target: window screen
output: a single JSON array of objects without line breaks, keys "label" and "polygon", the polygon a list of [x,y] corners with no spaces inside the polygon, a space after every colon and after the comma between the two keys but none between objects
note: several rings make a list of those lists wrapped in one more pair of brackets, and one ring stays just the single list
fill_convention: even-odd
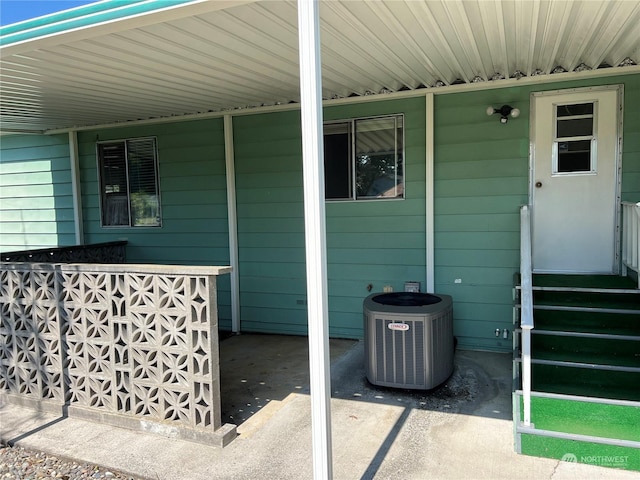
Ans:
[{"label": "window screen", "polygon": [[102,226],[161,226],[159,191],[158,188],[157,171],[156,145],[154,137],[114,142],[98,143],[98,153],[99,167],[101,179]]}]

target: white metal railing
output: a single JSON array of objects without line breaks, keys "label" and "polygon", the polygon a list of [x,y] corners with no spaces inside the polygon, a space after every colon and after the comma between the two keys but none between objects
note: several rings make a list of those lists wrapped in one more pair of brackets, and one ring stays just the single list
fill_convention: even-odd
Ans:
[{"label": "white metal railing", "polygon": [[522,383],[524,415],[523,422],[525,426],[530,426],[531,422],[531,331],[534,327],[533,312],[532,271],[531,240],[531,228],[530,207],[526,205],[521,207],[521,263],[520,267],[521,281],[521,317],[520,322],[522,343],[521,341],[522,357]]},{"label": "white metal railing", "polygon": [[622,202],[622,222],[623,226],[622,245],[622,274],[626,276],[629,268],[638,274],[638,288],[640,288],[640,202],[636,203],[628,202]]},{"label": "white metal railing", "polygon": [[221,425],[216,276],[230,271],[229,267],[110,264],[46,264],[2,262],[0,266],[0,307],[3,313],[0,328],[0,400],[34,408],[65,412],[71,416],[223,446],[235,436],[235,425]]}]

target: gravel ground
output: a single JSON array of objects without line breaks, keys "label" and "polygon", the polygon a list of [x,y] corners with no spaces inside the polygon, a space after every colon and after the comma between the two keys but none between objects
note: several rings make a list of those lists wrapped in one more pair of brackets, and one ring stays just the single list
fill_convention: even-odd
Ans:
[{"label": "gravel ground", "polygon": [[30,451],[20,447],[11,447],[0,444],[0,480],[10,479],[23,480],[52,479],[72,480],[99,479],[130,480],[137,480],[136,478],[116,472],[112,472],[104,468],[90,464],[64,460],[52,455],[48,455],[42,452]]}]

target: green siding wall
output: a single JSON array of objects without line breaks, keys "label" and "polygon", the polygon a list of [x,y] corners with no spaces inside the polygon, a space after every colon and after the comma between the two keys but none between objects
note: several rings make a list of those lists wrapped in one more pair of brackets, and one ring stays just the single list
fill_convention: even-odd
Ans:
[{"label": "green siding wall", "polygon": [[[229,265],[228,229],[223,123],[222,119],[207,120],[124,128],[117,128],[78,133],[82,187],[85,242],[92,243],[124,239],[128,240],[127,257],[128,263],[145,263],[199,265]],[[162,228],[125,228],[101,227],[99,190],[96,153],[96,141],[111,140],[155,136],[157,140],[162,216]],[[218,277],[218,298],[220,327],[229,330],[231,326],[229,275]]]},{"label": "green siding wall", "polygon": [[330,202],[326,203],[330,331],[333,335],[359,338],[363,338],[363,300],[369,293],[367,286],[372,284],[372,292],[382,291],[385,285],[391,285],[395,291],[404,290],[404,281],[420,281],[424,290],[426,274],[425,190],[426,126],[426,105],[424,97],[397,101],[384,101],[325,109],[324,118],[330,120],[400,113],[404,113],[405,153],[405,198],[401,200]]},{"label": "green siding wall", "polygon": [[5,252],[19,250],[75,245],[75,236],[70,161],[67,135],[46,136],[42,135],[5,135],[0,138],[0,251]]},{"label": "green siding wall", "polygon": [[241,330],[302,334],[306,332],[304,230],[300,122],[299,112],[282,113],[234,117],[234,140],[238,226],[241,321]]},{"label": "green siding wall", "polygon": [[[528,202],[529,105],[531,92],[608,84],[625,84],[622,198],[640,202],[640,74],[609,78],[435,95],[435,291],[454,296],[454,331],[462,348],[510,351],[511,339],[495,338],[494,329],[512,328],[512,283],[519,266],[519,206]],[[78,133],[86,243],[127,239],[129,262],[227,265],[229,261],[223,125],[222,118],[165,124],[98,130]],[[307,328],[301,139],[299,111],[236,116],[234,120],[242,330],[305,335]],[[337,337],[362,338],[362,301],[371,291],[381,291],[386,284],[401,291],[405,281],[420,281],[425,288],[425,98],[414,98],[329,107],[324,110],[325,120],[403,113],[405,118],[406,199],[398,200],[326,203],[330,334]],[[73,244],[73,218],[67,138],[63,136],[7,136],[1,138],[0,185],[0,231],[3,250]],[[95,141],[131,138],[155,135],[158,147],[163,228],[101,228]],[[504,125],[484,113],[487,106],[507,103],[520,108],[521,116]],[[229,276],[222,276],[219,285],[221,328],[230,328]]]},{"label": "green siding wall", "polygon": [[636,202],[640,201],[640,74],[628,77],[622,77],[618,83],[624,83],[625,87],[625,97],[623,127],[624,134],[623,139],[623,156],[622,201],[632,201]]},{"label": "green siding wall", "polygon": [[[239,243],[241,317],[243,330],[303,334],[307,332],[305,260],[300,116],[298,111],[236,117],[234,123]],[[325,120],[330,120],[398,113],[405,113],[406,200],[354,202],[330,202],[326,203],[330,334],[334,336],[356,338],[362,337],[362,301],[368,294],[367,285],[372,284],[374,291],[381,291],[384,285],[392,285],[396,290],[402,288],[405,280],[424,281],[425,271],[425,99],[409,99],[327,108],[324,113]]]},{"label": "green siding wall", "polygon": [[[495,338],[495,328],[512,329],[512,298],[513,274],[519,270],[519,206],[528,202],[529,132],[530,96],[531,92],[609,84],[625,84],[623,169],[622,194],[624,200],[640,201],[640,75],[632,75],[586,81],[556,83],[435,96],[435,271],[436,291],[452,295],[454,299],[454,330],[461,347],[494,350],[510,350],[512,339]],[[521,116],[502,125],[495,116],[488,117],[485,112],[487,106],[498,106],[509,104],[521,110]]]}]

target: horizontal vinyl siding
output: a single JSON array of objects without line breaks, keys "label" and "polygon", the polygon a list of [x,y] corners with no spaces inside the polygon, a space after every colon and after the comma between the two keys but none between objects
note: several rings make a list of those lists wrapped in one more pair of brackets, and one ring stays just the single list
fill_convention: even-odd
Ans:
[{"label": "horizontal vinyl siding", "polygon": [[[305,334],[307,329],[305,253],[300,118],[298,112],[286,112],[234,118],[238,216],[242,330],[281,333]],[[361,338],[363,334],[362,315],[362,301],[369,294],[367,287],[370,283],[374,290],[381,291],[386,284],[401,290],[406,280],[424,281],[425,263],[425,166],[425,103],[424,98],[325,108],[325,121],[400,113],[405,113],[405,142],[406,200],[326,203],[330,334],[335,337]]]},{"label": "horizontal vinyl siding", "polygon": [[363,299],[370,293],[367,286],[372,285],[372,292],[381,291],[388,284],[396,291],[403,290],[405,281],[419,281],[425,289],[425,170],[426,108],[424,97],[399,101],[386,101],[325,109],[325,120],[333,120],[393,114],[404,114],[405,158],[405,198],[401,200],[391,200],[332,202],[326,203],[329,294],[330,318],[333,322],[332,331],[335,336],[363,337]]},{"label": "horizontal vinyl siding", "polygon": [[72,189],[69,151],[67,135],[46,136],[42,135],[5,135],[0,138],[0,251],[5,252],[19,250],[75,245],[75,236]]},{"label": "horizontal vinyl siding", "polygon": [[[529,117],[530,93],[538,91],[623,83],[625,87],[622,198],[635,201],[640,201],[640,75],[586,81],[539,85],[435,96],[435,270],[436,292],[453,295],[454,301],[454,332],[462,348],[509,351],[513,340],[495,337],[495,328],[512,330],[512,298],[513,276],[519,269],[519,206],[528,203],[529,175]],[[501,125],[496,116],[487,117],[485,111],[488,106],[498,107],[506,103],[521,110],[521,116]]]},{"label": "horizontal vinyl siding", "polygon": [[241,327],[243,331],[256,331],[272,333],[303,334],[307,333],[306,286],[300,120],[299,111],[236,117],[233,121],[237,203],[241,316]]},{"label": "horizontal vinyl siding", "polygon": [[625,78],[625,89],[624,93],[625,97],[623,124],[624,137],[623,140],[623,159],[622,200],[627,201],[640,202],[640,74]]},{"label": "horizontal vinyl siding", "polygon": [[[85,238],[87,243],[101,242],[124,239],[128,241],[127,250],[127,262],[133,263],[177,264],[188,265],[228,265],[229,261],[223,124],[222,119],[207,120],[83,132],[79,134],[79,145],[83,199]],[[135,227],[125,228],[101,227],[100,202],[95,142],[153,136],[157,139],[162,221],[162,227],[156,228]],[[230,282],[228,274],[218,278],[218,303],[220,328],[231,329]]]}]

